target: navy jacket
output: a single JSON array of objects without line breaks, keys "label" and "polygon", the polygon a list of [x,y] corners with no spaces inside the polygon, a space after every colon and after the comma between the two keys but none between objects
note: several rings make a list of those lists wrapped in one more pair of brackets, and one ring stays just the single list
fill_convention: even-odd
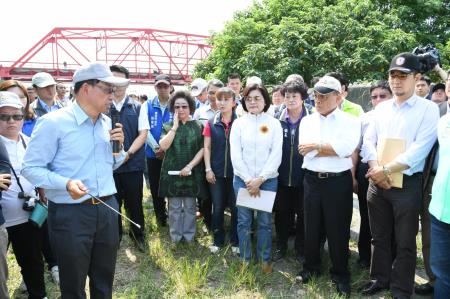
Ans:
[{"label": "navy jacket", "polygon": [[225,127],[221,120],[222,118],[220,111],[212,118],[208,121],[211,131],[211,166],[212,170],[217,178],[233,178],[233,171],[230,154],[230,147],[229,136],[232,124],[232,122],[236,119],[236,115],[233,111],[232,121],[228,130],[228,134],[225,133]]},{"label": "navy jacket", "polygon": [[[120,112],[120,122],[123,126],[124,136],[124,150],[127,151],[130,147],[139,134],[138,127],[138,122],[141,105],[137,102],[131,99],[127,96]],[[136,153],[134,153],[127,162],[114,171],[114,173],[124,173],[144,170],[145,156],[145,150],[143,145]]]},{"label": "navy jacket", "polygon": [[[283,132],[283,146],[282,161],[278,170],[279,174],[278,179],[279,185],[291,187],[297,187],[302,185],[304,175],[304,171],[302,168],[303,160],[303,156],[299,154],[298,148],[299,140],[298,127],[299,129],[300,122],[292,130],[286,120],[287,110],[286,108],[280,116],[280,120]],[[311,114],[314,108],[308,104],[304,104],[303,106],[301,119],[307,115]]]}]

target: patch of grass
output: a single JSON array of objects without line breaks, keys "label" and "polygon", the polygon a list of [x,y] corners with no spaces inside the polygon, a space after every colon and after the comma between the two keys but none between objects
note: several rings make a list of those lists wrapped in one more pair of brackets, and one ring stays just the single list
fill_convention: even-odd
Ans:
[{"label": "patch of grass", "polygon": [[[113,297],[122,299],[173,298],[303,298],[320,299],[339,298],[329,276],[330,261],[326,250],[322,258],[322,275],[315,277],[306,285],[295,283],[295,275],[301,268],[292,251],[288,251],[288,257],[273,264],[273,274],[263,274],[260,265],[253,263],[243,266],[238,257],[232,254],[230,247],[226,247],[215,254],[209,253],[208,246],[212,244],[212,236],[205,232],[205,227],[200,219],[197,224],[196,241],[190,244],[175,244],[171,242],[168,227],[158,227],[152,209],[151,200],[146,200],[143,205],[145,212],[147,249],[143,253],[135,249],[131,241],[125,232],[118,254]],[[349,266],[351,274],[352,298],[361,298],[357,291],[369,278],[368,270],[362,270],[358,267],[356,262],[358,258],[356,240],[351,240],[349,246],[350,254]],[[8,284],[11,298],[28,298],[17,291],[21,281],[20,270],[10,249],[8,256],[8,265],[10,273]],[[46,272],[46,285],[49,299],[59,298],[60,294],[57,286],[50,281],[50,276]],[[391,298],[388,291],[369,298]],[[144,199],[149,197],[148,191],[144,191]],[[125,222],[124,232],[128,231],[129,227]],[[418,252],[420,252],[420,241],[418,243]],[[421,260],[419,254],[419,265]]]}]

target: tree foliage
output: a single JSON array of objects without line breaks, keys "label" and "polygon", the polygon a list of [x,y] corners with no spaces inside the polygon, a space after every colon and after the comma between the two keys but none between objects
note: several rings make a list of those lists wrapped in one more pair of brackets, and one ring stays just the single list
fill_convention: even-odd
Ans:
[{"label": "tree foliage", "polygon": [[385,78],[391,57],[401,52],[411,51],[414,47],[430,43],[435,45],[441,50],[444,66],[449,67],[450,41],[450,1],[432,0],[427,1],[373,0],[264,0],[255,2],[248,9],[235,13],[233,20],[228,22],[221,32],[213,33],[211,40],[213,50],[207,59],[197,65],[194,76],[209,78],[213,77],[225,80],[230,72],[238,72],[244,77],[255,75],[259,76],[268,84],[275,84],[281,82],[291,73],[298,73],[304,76],[308,83],[313,76],[319,76],[330,71],[342,71],[353,81],[364,81]]}]

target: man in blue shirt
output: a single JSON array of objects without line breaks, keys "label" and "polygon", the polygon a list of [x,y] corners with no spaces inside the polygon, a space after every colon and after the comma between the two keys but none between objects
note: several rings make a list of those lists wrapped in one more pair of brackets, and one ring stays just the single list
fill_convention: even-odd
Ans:
[{"label": "man in blue shirt", "polygon": [[113,155],[110,141],[118,141],[123,146],[124,136],[120,125],[111,130],[111,121],[104,113],[108,111],[117,85],[127,84],[129,80],[113,76],[107,65],[100,63],[92,63],[79,69],[73,76],[74,90],[76,101],[72,106],[41,117],[37,123],[25,155],[22,175],[35,185],[44,188],[49,202],[49,210],[48,219],[51,244],[57,256],[60,269],[60,286],[62,298],[85,298],[85,284],[87,274],[90,279],[90,298],[111,298],[117,251],[119,242],[117,214],[91,196],[96,196],[117,210],[119,205],[113,196],[116,192],[113,176],[113,170],[122,164],[126,155],[123,149],[118,153]]},{"label": "man in blue shirt", "polygon": [[164,198],[158,196],[159,184],[162,161],[164,157],[164,151],[159,146],[159,140],[161,135],[163,123],[168,122],[172,120],[172,115],[167,106],[170,94],[171,86],[172,86],[170,77],[165,74],[161,74],[155,77],[155,88],[157,95],[152,100],[148,100],[141,108],[141,114],[147,114],[150,128],[147,137],[146,145],[145,149],[146,153],[148,174],[154,209],[158,224],[161,226],[166,226],[167,215]]},{"label": "man in blue shirt", "polygon": [[53,78],[49,73],[44,72],[40,72],[35,74],[32,78],[32,84],[35,91],[37,95],[37,98],[31,105],[34,110],[37,117],[40,117],[44,115],[49,112],[57,110],[63,107],[62,102],[55,100],[56,96],[56,83]]}]

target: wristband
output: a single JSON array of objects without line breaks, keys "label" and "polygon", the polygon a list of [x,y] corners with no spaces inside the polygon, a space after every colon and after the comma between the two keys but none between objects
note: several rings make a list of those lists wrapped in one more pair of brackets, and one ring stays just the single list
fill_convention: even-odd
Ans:
[{"label": "wristband", "polygon": [[211,169],[213,168],[209,168],[205,169],[205,171],[206,173],[213,170]]},{"label": "wristband", "polygon": [[266,178],[265,177],[261,175],[261,176],[258,177],[261,179],[261,180],[263,184],[266,180]]},{"label": "wristband", "polygon": [[172,128],[169,130],[172,131],[174,133],[176,133],[176,130]]}]

